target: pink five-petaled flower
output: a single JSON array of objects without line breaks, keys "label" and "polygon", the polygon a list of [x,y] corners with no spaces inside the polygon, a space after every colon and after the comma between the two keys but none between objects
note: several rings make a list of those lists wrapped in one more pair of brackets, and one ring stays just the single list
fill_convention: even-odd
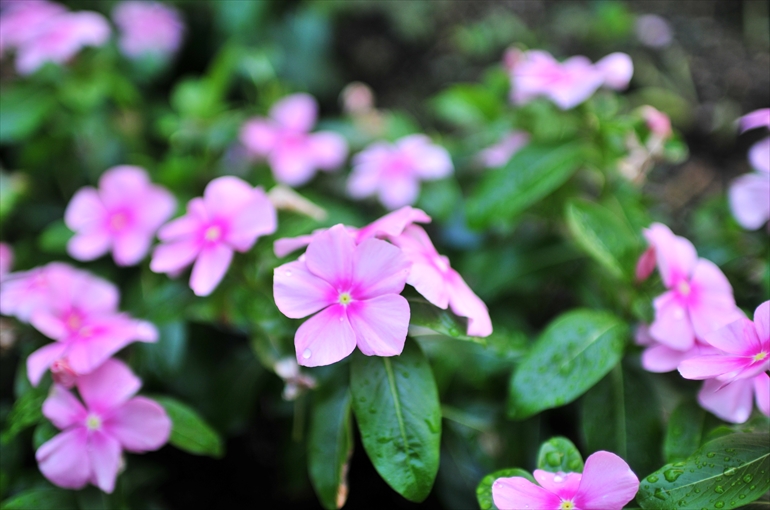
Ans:
[{"label": "pink five-petaled flower", "polygon": [[388,209],[394,209],[413,204],[419,196],[420,181],[441,179],[451,174],[454,169],[449,153],[444,148],[432,143],[429,137],[420,133],[401,138],[394,144],[380,141],[372,144],[354,157],[353,162],[354,167],[347,184],[348,193],[353,197],[359,199],[377,194],[381,203]]},{"label": "pink five-petaled flower", "polygon": [[68,253],[77,260],[92,260],[112,250],[115,262],[122,266],[134,265],[140,262],[148,252],[155,233],[161,225],[169,219],[175,210],[176,202],[172,194],[165,189],[151,183],[147,174],[142,168],[131,166],[116,166],[106,171],[99,180],[99,189],[88,187],[82,188],[74,195],[65,212],[65,224],[76,233],[68,242]]},{"label": "pink five-petaled flower", "polygon": [[118,4],[113,11],[112,17],[120,30],[119,46],[122,52],[130,58],[137,58],[149,54],[165,56],[175,53],[181,44],[184,26],[177,11],[169,6],[153,1],[126,1]]},{"label": "pink five-petaled flower", "polygon": [[751,415],[754,399],[760,412],[770,417],[770,376],[765,373],[761,373],[751,378],[736,380],[726,385],[718,379],[712,379],[706,380],[698,395],[698,401],[701,406],[723,420],[734,423],[745,423]]},{"label": "pink five-petaled flower", "polygon": [[18,48],[34,38],[51,18],[66,12],[66,8],[62,5],[42,0],[26,0],[4,3],[2,12],[0,16],[0,57],[7,49]]},{"label": "pink five-petaled flower", "polygon": [[[731,210],[738,223],[743,227],[750,230],[756,230],[770,219],[770,136],[753,145],[749,152],[749,160],[756,172],[739,176],[732,184],[728,193]],[[762,127],[770,128],[770,109],[761,109],[748,114],[740,119],[741,131]]]},{"label": "pink five-petaled flower", "polygon": [[513,156],[517,152],[529,143],[530,137],[528,133],[519,130],[515,130],[507,133],[495,144],[482,150],[477,156],[482,165],[488,168],[496,168],[505,165]]},{"label": "pink five-petaled flower", "polygon": [[533,474],[539,485],[535,484],[523,477],[498,478],[493,484],[492,489],[494,504],[501,510],[620,510],[635,497],[639,486],[639,480],[624,460],[612,453],[600,450],[588,457],[582,474],[578,473],[554,473],[536,469]]},{"label": "pink five-petaled flower", "polygon": [[116,352],[134,341],[156,342],[158,334],[156,328],[150,323],[138,320],[116,311],[119,297],[117,288],[110,283],[82,272],[73,270],[69,271],[58,270],[47,274],[47,305],[38,308],[32,313],[30,321],[35,328],[56,341],[33,352],[27,359],[27,372],[31,383],[36,386],[47,369],[64,358],[75,375],[89,374]]},{"label": "pink five-petaled flower", "polygon": [[89,482],[108,494],[113,491],[121,462],[122,450],[139,453],[158,449],[168,441],[171,428],[171,422],[164,409],[155,401],[142,397],[133,397],[141,386],[141,382],[123,362],[112,359],[105,362],[99,369],[88,375],[81,376],[76,383],[83,403],[63,387],[56,384],[43,404],[42,412],[62,432],[40,446],[35,454],[40,470],[47,479],[58,486],[71,489],[80,489]]},{"label": "pink five-petaled flower", "polygon": [[[76,269],[66,264],[58,262],[53,262],[44,266],[31,269],[27,271],[9,273],[0,287],[0,313],[14,317],[23,322],[28,322],[33,313],[41,309],[48,309],[51,304],[50,283],[52,276],[62,273],[87,279],[92,277],[88,273]],[[117,307],[117,296],[113,305]],[[114,289],[108,282],[104,283]]]},{"label": "pink five-petaled flower", "polygon": [[655,340],[676,350],[685,351],[693,347],[696,338],[704,338],[706,334],[717,329],[742,316],[740,310],[736,307],[730,284],[719,268],[710,261],[698,258],[694,247],[691,242],[682,237],[674,235],[667,226],[655,223],[643,233],[654,250],[658,269],[664,285],[669,290],[654,300],[655,319],[650,328],[650,334]]},{"label": "pink five-petaled flower", "polygon": [[394,356],[402,352],[407,334],[410,316],[409,306],[405,298],[398,294],[403,290],[411,265],[398,248],[384,241],[370,238],[357,245],[341,223],[316,236],[309,244],[303,259],[280,266],[274,270],[274,298],[279,311],[291,318],[301,318],[319,312],[301,325],[295,335],[296,358],[299,364],[305,366],[319,366],[332,364],[350,355],[357,345],[365,355]]},{"label": "pink five-petaled flower", "polygon": [[176,274],[195,261],[189,284],[196,295],[205,296],[211,293],[223,278],[232,260],[233,251],[246,252],[253,246],[258,237],[276,232],[277,224],[276,211],[261,187],[253,188],[241,179],[229,175],[212,180],[206,187],[202,198],[194,198],[187,204],[187,214],[169,223],[160,229],[158,236],[164,243],[155,248],[150,266],[151,271]]},{"label": "pink five-petaled flower", "polygon": [[693,357],[719,353],[718,349],[696,339],[695,344],[689,349],[683,351],[672,348],[664,344],[658,342],[649,335],[649,326],[645,324],[640,324],[637,328],[635,334],[635,344],[646,347],[641,357],[641,363],[643,368],[648,371],[658,373],[670,372],[676,370],[682,361]]},{"label": "pink five-petaled flower", "polygon": [[310,181],[318,169],[329,171],[339,168],[347,157],[348,149],[346,140],[339,134],[326,131],[310,133],[317,120],[318,105],[315,99],[308,94],[301,93],[287,96],[272,106],[268,118],[257,117],[246,122],[241,128],[240,137],[241,142],[255,156],[267,158],[276,181],[291,186],[299,186]]},{"label": "pink five-petaled flower", "polygon": [[451,268],[448,258],[438,254],[425,230],[415,224],[406,227],[401,235],[389,238],[396,246],[400,247],[407,259],[413,264],[407,282],[433,304],[443,309],[450,307],[455,314],[468,318],[467,335],[485,337],[490,335],[493,330],[487,307],[481,300],[468,286],[456,270]]},{"label": "pink five-petaled flower", "polygon": [[694,357],[683,361],[679,366],[679,372],[684,378],[700,380],[714,378],[724,381],[751,378],[770,369],[770,301],[766,301],[755,310],[753,322],[746,318],[741,318],[705,336],[705,341],[722,352],[710,355]]}]

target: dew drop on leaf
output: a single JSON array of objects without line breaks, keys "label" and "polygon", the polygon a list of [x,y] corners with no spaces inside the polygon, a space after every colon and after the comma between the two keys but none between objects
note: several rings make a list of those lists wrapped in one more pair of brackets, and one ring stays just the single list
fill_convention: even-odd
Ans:
[{"label": "dew drop on leaf", "polygon": [[654,475],[651,475],[647,477],[647,481],[651,483],[653,483],[657,482],[659,478],[658,477]]},{"label": "dew drop on leaf", "polygon": [[722,486],[718,485],[719,486],[716,486],[714,490],[715,492],[720,494],[724,493],[724,489]]}]

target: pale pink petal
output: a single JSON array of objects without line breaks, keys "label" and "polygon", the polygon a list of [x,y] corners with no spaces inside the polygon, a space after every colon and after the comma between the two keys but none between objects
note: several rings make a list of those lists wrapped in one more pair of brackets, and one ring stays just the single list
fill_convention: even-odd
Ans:
[{"label": "pale pink petal", "polygon": [[114,238],[113,256],[117,265],[122,266],[130,266],[138,264],[148,253],[152,239],[152,234],[146,232],[134,230],[127,230],[118,234]]},{"label": "pale pink petal", "polygon": [[697,253],[692,243],[683,237],[675,236],[667,226],[659,223],[653,223],[649,228],[644,230],[644,235],[648,242],[655,248],[659,271],[664,284],[670,288],[681,279],[689,279],[697,261]]},{"label": "pale pink petal", "polygon": [[497,508],[501,510],[522,510],[526,509],[551,510],[559,510],[561,503],[560,498],[556,495],[522,477],[511,477],[509,478],[499,478],[492,484],[492,494],[494,503]]},{"label": "pale pink petal", "polygon": [[414,264],[406,282],[411,285],[431,303],[445,310],[449,304],[451,290],[449,283],[451,269],[447,258],[438,254],[425,230],[415,224],[406,227],[401,235],[390,238],[391,242],[402,249],[405,255]]},{"label": "pale pink petal", "polygon": [[399,355],[403,350],[409,324],[410,312],[408,302],[401,295],[387,294],[363,301],[355,301],[348,306],[348,317],[356,335],[356,341],[359,348],[365,355],[390,356]]},{"label": "pale pink petal", "polygon": [[702,356],[686,359],[679,365],[678,369],[681,375],[686,379],[701,380],[715,378],[720,376],[736,374],[749,364],[750,360],[747,362],[746,358],[742,357],[723,355],[713,355],[711,356]]},{"label": "pale pink petal", "polygon": [[202,249],[193,267],[190,280],[190,287],[197,296],[207,296],[214,290],[221,281],[228,269],[233,257],[233,250],[226,245],[218,244]]},{"label": "pale pink petal", "polygon": [[573,108],[588,99],[604,82],[604,75],[595,68],[588,58],[581,56],[575,56],[566,60],[561,64],[562,74],[560,78],[553,83],[548,85],[544,91],[556,105],[565,110]]},{"label": "pale pink petal", "polygon": [[91,463],[88,454],[88,431],[83,427],[78,427],[60,433],[39,447],[35,456],[41,473],[50,481],[60,487],[72,489],[80,489],[88,483],[91,475]]},{"label": "pale pink petal", "polygon": [[753,322],[743,317],[704,336],[703,339],[711,345],[727,353],[738,355],[753,355],[761,350],[761,345]]},{"label": "pale pink petal", "polygon": [[102,201],[107,207],[124,204],[127,197],[138,197],[143,195],[150,183],[149,177],[146,171],[141,167],[126,165],[119,165],[111,168],[104,172],[99,180],[99,191]]},{"label": "pale pink petal", "polygon": [[662,344],[656,344],[649,347],[642,352],[641,362],[644,369],[651,372],[662,373],[673,371],[686,359],[692,356],[692,349],[684,351],[676,350]]},{"label": "pale pink petal", "polygon": [[371,238],[365,240],[356,247],[353,256],[353,286],[351,292],[355,299],[364,300],[385,294],[399,294],[404,288],[411,264],[403,254],[401,250],[394,245],[378,239]]},{"label": "pale pink petal", "polygon": [[245,123],[242,127],[240,133],[239,138],[242,144],[254,155],[264,157],[274,148],[277,140],[277,128],[271,120],[260,118],[253,118]]},{"label": "pale pink petal", "polygon": [[299,132],[307,132],[311,130],[316,121],[318,110],[318,105],[315,99],[311,95],[303,93],[298,93],[286,97],[274,104],[270,110],[270,116],[283,127]]},{"label": "pale pink petal", "polygon": [[639,480],[625,461],[616,455],[606,451],[598,451],[587,458],[578,490],[575,499],[575,506],[583,510],[620,510],[635,497],[639,487]]},{"label": "pale pink petal", "polygon": [[617,90],[622,90],[628,87],[630,81],[633,74],[633,63],[629,55],[620,52],[616,52],[608,55],[596,62],[595,66],[597,67],[604,77],[604,86]]},{"label": "pale pink petal", "polygon": [[706,380],[698,395],[698,400],[701,406],[723,420],[733,423],[744,423],[749,417],[752,411],[754,384],[752,380],[745,379],[737,380],[727,385],[716,379]]},{"label": "pale pink petal", "polygon": [[74,259],[82,261],[88,261],[96,259],[107,253],[110,249],[112,242],[109,232],[105,229],[98,229],[81,233],[77,233],[68,240],[67,247],[67,251]]},{"label": "pale pink petal", "polygon": [[254,188],[244,181],[239,178],[231,176],[224,176],[215,179],[209,182],[204,191],[203,199],[207,210],[211,217],[219,217],[228,218],[237,213],[245,207],[252,201]]},{"label": "pale pink petal", "polygon": [[292,238],[283,238],[279,239],[274,242],[274,252],[277,257],[284,257],[295,250],[306,247],[311,242],[315,235],[304,235]]},{"label": "pale pink petal", "polygon": [[268,162],[271,168],[276,181],[289,186],[296,187],[303,185],[312,179],[316,172],[317,166],[313,155],[310,151],[309,144],[305,144],[301,147],[289,146],[280,146],[273,150],[268,157]]},{"label": "pale pink petal", "polygon": [[533,472],[534,477],[540,486],[563,499],[572,500],[577,492],[582,476],[580,473],[566,473],[562,472],[554,473],[538,469]]},{"label": "pale pink petal", "polygon": [[396,145],[398,150],[408,157],[415,174],[424,180],[439,179],[450,175],[453,171],[453,165],[448,151],[442,147],[432,143],[431,139],[425,135],[419,134],[405,136],[399,140]]},{"label": "pale pink petal", "polygon": [[187,214],[170,222],[162,227],[158,232],[158,238],[162,241],[171,241],[195,235],[196,232],[209,221],[209,217],[204,200],[200,197],[196,197],[188,202],[187,207]]},{"label": "pale pink petal", "polygon": [[50,338],[57,340],[63,339],[68,335],[68,330],[66,326],[59,317],[46,310],[36,310],[30,319],[30,323],[39,331]]},{"label": "pale pink petal", "polygon": [[118,440],[125,449],[134,452],[141,452],[155,450],[161,447],[168,441],[172,424],[164,408],[154,401],[143,397],[137,397],[128,401],[115,411],[104,424],[105,431]]},{"label": "pale pink petal", "polygon": [[275,268],[273,287],[275,304],[283,314],[290,318],[302,318],[314,313],[331,304],[336,302],[338,292],[324,280],[314,275],[307,270],[304,262],[294,261]]},{"label": "pale pink petal", "polygon": [[471,336],[487,337],[494,331],[492,325],[488,310],[484,303],[470,288],[458,273],[450,268],[447,274],[449,289],[449,305],[451,310],[457,315],[468,318],[467,334]]},{"label": "pale pink petal", "polygon": [[754,385],[756,404],[760,411],[766,416],[770,416],[770,377],[767,373],[762,373],[753,378],[752,381]]},{"label": "pale pink petal", "polygon": [[87,414],[86,410],[77,398],[73,394],[63,387],[55,383],[42,406],[42,413],[47,418],[59,429],[63,430],[84,420]]},{"label": "pale pink petal", "polygon": [[634,344],[641,346],[650,346],[655,344],[656,342],[649,333],[649,324],[641,323],[637,325],[634,331]]},{"label": "pale pink petal", "polygon": [[149,54],[164,57],[177,51],[182,41],[184,26],[179,14],[175,9],[159,2],[141,0],[143,1],[124,1],[119,3],[113,11],[113,19],[120,29],[121,33],[119,44],[121,51],[130,58],[137,59]]},{"label": "pale pink petal", "polygon": [[655,319],[650,328],[650,334],[659,342],[673,349],[685,351],[691,348],[695,342],[695,338],[687,309],[679,301],[675,293],[670,291],[656,298],[653,303],[655,310]]},{"label": "pale pink petal", "polygon": [[766,301],[757,307],[754,313],[754,322],[755,328],[759,341],[765,346],[770,340],[770,301]]},{"label": "pale pink petal", "polygon": [[516,130],[510,132],[503,136],[499,142],[481,151],[477,157],[484,166],[488,168],[496,168],[505,165],[518,151],[529,143],[530,135],[523,131]]},{"label": "pale pink petal", "polygon": [[712,292],[704,292],[698,296],[698,303],[689,307],[691,320],[695,334],[698,338],[704,338],[712,332],[732,322],[744,317],[742,312],[736,306],[732,294],[727,294]]},{"label": "pale pink petal", "polygon": [[80,374],[87,374],[95,370],[114,354],[135,341],[147,341],[142,336],[140,330],[137,326],[137,322],[125,315],[116,315],[116,316],[100,318],[100,320],[89,325],[94,333],[89,336],[81,336],[69,342],[67,354],[70,365],[74,371]]},{"label": "pale pink petal", "polygon": [[[119,303],[120,295],[117,286],[106,280],[94,276],[89,273],[80,270],[77,274],[77,280],[73,285],[73,302],[83,311],[89,313],[110,313],[116,311]],[[58,281],[52,277],[51,280],[52,287],[58,285]]]},{"label": "pale pink petal", "polygon": [[155,247],[150,265],[150,269],[154,272],[159,273],[171,273],[180,271],[193,262],[201,251],[201,246],[196,240],[184,240],[182,241],[159,245]]},{"label": "pale pink petal", "polygon": [[770,108],[765,108],[757,110],[745,115],[739,119],[740,125],[741,132],[761,127],[770,128]]},{"label": "pale pink petal", "polygon": [[[414,261],[407,282],[432,304],[442,309],[446,309],[449,304],[450,295],[449,294],[450,290],[445,279],[443,274],[432,264],[419,259]],[[410,253],[408,257],[413,260]]]},{"label": "pale pink petal", "polygon": [[358,230],[356,237],[356,243],[360,243],[365,239],[372,237],[395,237],[401,235],[404,230],[413,223],[431,223],[431,218],[423,210],[409,206],[405,206],[386,215],[366,226]]},{"label": "pale pink petal", "polygon": [[636,281],[639,282],[646,280],[652,273],[655,268],[657,260],[656,252],[654,246],[650,246],[647,250],[645,250],[638,260],[635,270]]},{"label": "pale pink petal", "polygon": [[318,233],[308,247],[305,255],[307,268],[310,272],[326,281],[338,289],[348,286],[351,282],[352,276],[352,268],[355,245],[353,238],[349,235],[344,225],[338,224],[325,231]]},{"label": "pale pink petal", "polygon": [[366,164],[355,166],[348,179],[346,188],[348,193],[352,198],[361,199],[372,195],[376,192],[380,182],[381,173],[374,165]]},{"label": "pale pink petal", "polygon": [[140,229],[146,232],[148,237],[152,238],[156,230],[174,214],[177,203],[174,195],[164,188],[159,186],[149,185],[143,192],[141,198],[134,208],[136,215],[136,220]]},{"label": "pale pink petal", "polygon": [[345,308],[341,305],[335,304],[323,310],[303,323],[298,329],[295,336],[295,345],[297,361],[300,365],[309,367],[329,365],[341,360],[351,354],[356,346],[356,335],[347,317]]},{"label": "pale pink petal", "polygon": [[97,190],[91,187],[85,187],[77,191],[67,206],[64,218],[66,226],[75,232],[84,229],[94,229],[102,222],[106,215],[106,211],[102,203]]},{"label": "pale pink petal", "polygon": [[751,230],[756,230],[768,221],[770,217],[770,174],[751,173],[740,176],[733,181],[728,191],[728,195],[731,211],[737,222],[744,228]]},{"label": "pale pink petal", "polygon": [[91,464],[91,483],[99,488],[106,493],[112,493],[120,466],[121,462],[121,448],[118,441],[101,431],[93,431],[89,437],[88,454]]},{"label": "pale pink petal", "polygon": [[766,178],[770,178],[770,136],[758,142],[751,147],[748,154],[748,158],[753,168],[760,172],[760,174],[764,174]]},{"label": "pale pink petal", "polygon": [[380,201],[386,208],[391,210],[415,203],[419,195],[420,185],[416,177],[410,175],[400,174],[384,176],[379,185],[379,197]]},{"label": "pale pink petal", "polygon": [[255,244],[257,237],[274,233],[277,228],[277,215],[274,207],[260,186],[252,190],[252,198],[231,220],[225,241],[238,251],[243,252],[247,251]]},{"label": "pale pink petal", "polygon": [[341,166],[344,162],[348,153],[348,145],[346,139],[337,133],[321,131],[308,136],[308,148],[317,167],[324,170],[333,170]]},{"label": "pale pink petal", "polygon": [[704,259],[698,259],[693,271],[691,282],[692,286],[697,286],[699,290],[707,290],[711,292],[716,292],[726,294],[732,296],[732,288],[728,280],[719,268],[711,261]]},{"label": "pale pink petal", "polygon": [[55,361],[63,356],[67,346],[62,343],[56,342],[42,347],[29,355],[27,359],[27,375],[32,386],[36,387],[39,383],[46,371]]},{"label": "pale pink petal", "polygon": [[79,377],[76,383],[81,396],[90,410],[94,410],[102,412],[118,408],[134,395],[141,388],[141,381],[130,369],[125,363],[116,359],[108,359],[97,370]]}]

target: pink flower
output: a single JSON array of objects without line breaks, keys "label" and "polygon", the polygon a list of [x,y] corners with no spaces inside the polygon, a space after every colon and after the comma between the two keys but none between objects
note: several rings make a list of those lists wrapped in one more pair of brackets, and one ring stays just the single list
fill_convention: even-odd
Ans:
[{"label": "pink flower", "polygon": [[533,474],[539,485],[533,483],[523,477],[497,478],[492,487],[493,501],[500,510],[521,510],[525,509],[540,510],[620,510],[635,497],[639,486],[639,480],[624,460],[612,453],[600,450],[587,458],[583,473],[553,473],[536,469]]},{"label": "pink flower", "polygon": [[156,342],[158,333],[152,324],[134,319],[128,315],[116,312],[119,297],[117,289],[110,283],[80,271],[56,270],[47,273],[47,306],[38,308],[32,313],[30,321],[35,328],[56,341],[33,352],[27,359],[27,372],[31,383],[36,386],[47,369],[63,358],[76,375],[89,374],[116,352],[134,341]]},{"label": "pink flower", "polygon": [[672,128],[670,118],[664,113],[651,106],[647,105],[640,108],[641,112],[641,115],[652,134],[661,139],[668,139],[672,134]]},{"label": "pink flower", "polygon": [[141,168],[132,166],[116,166],[106,171],[100,178],[98,190],[92,187],[81,188],[73,197],[65,212],[65,221],[68,227],[77,233],[68,242],[68,253],[78,260],[93,260],[112,250],[117,265],[126,266],[138,264],[148,252],[155,233],[162,224],[168,220],[175,210],[176,202],[172,194],[162,187],[151,184],[146,171]]},{"label": "pink flower", "polygon": [[646,347],[641,356],[641,363],[644,369],[651,372],[660,373],[670,372],[677,369],[681,362],[685,360],[693,357],[718,353],[719,351],[713,347],[696,339],[695,343],[690,349],[682,350],[673,349],[667,345],[657,342],[649,333],[649,326],[641,323],[637,328],[635,334],[635,344]]},{"label": "pink flower", "polygon": [[714,378],[724,381],[731,381],[751,378],[770,369],[770,301],[766,301],[755,310],[753,322],[745,318],[741,318],[707,335],[705,339],[710,345],[718,349],[719,353],[687,359],[679,365],[679,372],[684,378],[700,380]]},{"label": "pink flower", "polygon": [[409,271],[410,264],[398,248],[381,240],[370,238],[357,245],[343,225],[337,225],[317,235],[309,244],[303,259],[280,266],[274,270],[274,299],[280,311],[289,318],[301,318],[319,312],[301,325],[294,336],[298,364],[305,366],[319,366],[332,364],[346,357],[358,346],[365,355],[392,356],[402,353],[409,324],[410,312],[408,303],[399,293],[403,290]]},{"label": "pink flower", "polygon": [[478,154],[478,158],[485,167],[490,168],[495,168],[505,165],[513,156],[517,152],[529,143],[530,138],[529,134],[523,131],[511,131],[502,137],[499,142],[483,150]]},{"label": "pink flower", "polygon": [[258,237],[276,232],[277,224],[276,212],[261,187],[253,188],[238,177],[226,176],[212,180],[206,187],[203,197],[191,200],[187,206],[187,214],[169,223],[160,229],[158,236],[164,243],[155,248],[150,266],[153,272],[177,273],[194,262],[189,285],[197,296],[208,296],[224,277],[233,257],[233,251],[246,252],[253,246]]},{"label": "pink flower", "polygon": [[739,124],[741,132],[743,132],[761,127],[770,128],[770,108],[765,108],[757,110],[745,115],[739,119]]},{"label": "pink flower", "polygon": [[675,350],[686,351],[695,346],[695,337],[704,338],[706,334],[725,325],[741,316],[741,312],[736,307],[729,282],[716,265],[706,259],[698,259],[694,246],[687,239],[674,235],[667,226],[655,223],[643,233],[650,244],[654,248],[658,267],[663,283],[669,290],[654,300],[655,319],[650,328],[650,335],[661,343]]},{"label": "pink flower", "polygon": [[627,88],[633,74],[633,63],[629,55],[620,52],[616,52],[608,55],[596,62],[595,67],[603,74],[603,86],[616,90],[623,90]]},{"label": "pink flower", "polygon": [[394,144],[380,141],[372,144],[353,158],[354,167],[347,184],[348,193],[353,197],[359,199],[377,194],[381,203],[389,210],[412,204],[417,200],[419,193],[419,181],[424,180],[434,180],[446,177],[452,173],[454,169],[449,153],[443,147],[433,144],[427,136],[419,134],[402,137]]},{"label": "pink flower", "polygon": [[3,5],[3,10],[0,16],[0,55],[9,49],[18,48],[33,39],[48,22],[52,18],[66,12],[66,8],[62,5],[42,0],[25,0],[21,1],[9,2]]},{"label": "pink flower", "polygon": [[748,420],[753,408],[752,400],[756,401],[757,408],[765,415],[770,417],[770,377],[765,373],[761,373],[752,378],[736,380],[726,385],[718,379],[711,379],[706,381],[698,395],[698,400],[701,406],[723,420],[733,423],[743,423]]},{"label": "pink flower", "polygon": [[40,446],[36,453],[39,469],[46,478],[58,486],[71,489],[79,489],[90,483],[109,493],[113,491],[121,462],[122,450],[139,453],[158,449],[168,441],[172,424],[164,409],[154,401],[143,397],[133,397],[141,386],[141,382],[124,363],[111,358],[94,372],[79,378],[76,383],[83,403],[62,386],[54,385],[42,408],[43,414],[62,432]]},{"label": "pink flower", "polygon": [[109,38],[111,30],[107,20],[101,15],[95,12],[83,11],[74,13],[64,13],[50,18],[32,38],[19,47],[17,53],[16,66],[19,73],[24,75],[31,74],[47,62],[52,62],[56,64],[64,64],[72,58],[85,46],[100,46],[106,43]]},{"label": "pink flower", "polygon": [[661,48],[667,46],[672,42],[673,36],[671,28],[668,22],[663,18],[657,15],[651,14],[638,16],[635,26],[635,31],[637,36],[642,44],[654,48]]},{"label": "pink flower", "polygon": [[[733,181],[728,193],[731,210],[738,223],[743,227],[750,230],[756,230],[770,219],[770,136],[754,144],[749,151],[749,160],[752,166],[757,172],[746,174]],[[740,119],[741,132],[760,127],[770,128],[770,109],[761,109],[748,114]]]},{"label": "pink flower", "polygon": [[400,247],[403,253],[413,265],[406,282],[411,285],[430,302],[440,308],[446,309],[448,305],[455,314],[468,318],[467,335],[485,337],[490,335],[493,330],[487,307],[469,287],[458,273],[450,266],[448,258],[438,254],[426,232],[416,224],[405,228],[401,235],[389,238],[396,246]]},{"label": "pink flower", "polygon": [[130,58],[137,58],[147,54],[155,54],[163,56],[175,53],[179,49],[184,29],[184,25],[177,11],[167,5],[152,1],[126,1],[118,4],[113,11],[112,17],[121,32],[118,44],[122,52]]},{"label": "pink flower", "polygon": [[346,140],[340,135],[332,132],[325,131],[310,133],[317,120],[318,106],[316,100],[308,94],[295,94],[286,97],[272,106],[269,118],[256,117],[246,122],[241,128],[240,140],[255,156],[267,158],[276,181],[291,186],[299,186],[311,180],[317,170],[331,171],[341,166],[347,157],[348,149]]},{"label": "pink flower", "polygon": [[13,263],[13,253],[10,246],[5,243],[0,243],[0,280],[3,280],[5,276],[9,273]]}]

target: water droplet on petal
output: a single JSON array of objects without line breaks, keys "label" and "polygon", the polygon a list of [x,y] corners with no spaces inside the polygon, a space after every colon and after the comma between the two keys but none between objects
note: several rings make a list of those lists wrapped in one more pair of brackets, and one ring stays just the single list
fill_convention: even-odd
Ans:
[{"label": "water droplet on petal", "polygon": [[556,483],[561,483],[565,480],[564,479],[563,477],[559,475],[555,475],[553,479],[553,482]]},{"label": "water droplet on petal", "polygon": [[305,349],[302,354],[302,356],[304,359],[308,359],[311,357],[312,353],[310,349]]},{"label": "water droplet on petal", "polygon": [[286,270],[285,273],[286,276],[289,277],[293,274],[292,273],[290,270]]}]

